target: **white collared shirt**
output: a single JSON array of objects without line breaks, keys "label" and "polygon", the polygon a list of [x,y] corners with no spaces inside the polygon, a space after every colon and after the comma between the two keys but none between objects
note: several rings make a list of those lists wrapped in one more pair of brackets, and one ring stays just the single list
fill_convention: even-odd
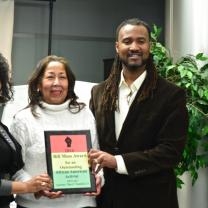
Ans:
[{"label": "white collared shirt", "polygon": [[[135,98],[135,97],[143,82],[146,76],[146,71],[144,71],[129,87],[125,80],[123,75],[123,71],[122,69],[120,83],[119,82],[119,87],[118,104],[119,110],[115,111],[115,129],[116,139],[118,140],[122,127],[128,113],[130,107]],[[125,164],[121,155],[117,155],[115,156],[117,163],[117,172],[121,174],[128,174]]]}]

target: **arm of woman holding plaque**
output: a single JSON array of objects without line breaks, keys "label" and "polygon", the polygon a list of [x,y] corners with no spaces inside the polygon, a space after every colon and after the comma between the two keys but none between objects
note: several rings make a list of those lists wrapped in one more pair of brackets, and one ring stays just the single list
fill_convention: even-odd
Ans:
[{"label": "arm of woman holding plaque", "polygon": [[[53,191],[41,191],[34,195],[17,195],[17,203],[24,207],[49,208],[71,208],[96,207],[95,193],[89,196],[81,192],[72,193],[68,191],[75,191],[79,184],[82,188],[81,182],[89,181],[89,168],[87,162],[80,166],[76,164],[80,161],[75,159],[72,162],[65,157],[73,157],[77,154],[85,157],[86,160],[87,155],[70,149],[67,143],[67,139],[65,132],[85,131],[90,132],[92,147],[98,149],[98,143],[96,133],[95,121],[91,112],[84,103],[78,102],[78,98],[74,91],[75,81],[75,77],[69,66],[68,62],[65,58],[52,55],[44,58],[38,63],[35,70],[28,83],[29,105],[25,108],[17,113],[13,121],[12,132],[23,146],[23,156],[25,164],[22,170],[17,177],[27,177],[27,174],[33,176],[39,173],[47,171],[47,159],[50,157],[52,161],[52,173],[49,172],[53,180]],[[50,144],[50,155],[48,152],[48,147],[45,143],[46,139],[45,132],[60,132],[59,136],[52,137],[58,139],[53,152]],[[97,180],[97,187],[99,187],[101,182],[100,177],[96,176]],[[72,133],[72,145],[76,138]],[[83,144],[77,143],[76,148]],[[76,186],[71,188],[71,184]],[[64,149],[58,150],[59,147]],[[50,143],[53,140],[49,139]]]},{"label": "arm of woman holding plaque", "polygon": [[[38,175],[31,178],[23,182],[21,181],[12,181],[12,175],[17,171],[21,169],[24,165],[21,153],[21,147],[9,130],[1,121],[0,124],[0,207],[2,208],[9,207],[9,205],[14,199],[13,194],[19,193],[20,194],[31,193],[36,192],[42,190],[49,190],[51,187],[51,180],[47,174]],[[11,82],[9,74],[9,66],[7,61],[5,57],[0,53],[0,104],[5,104],[12,98],[13,94]]]}]

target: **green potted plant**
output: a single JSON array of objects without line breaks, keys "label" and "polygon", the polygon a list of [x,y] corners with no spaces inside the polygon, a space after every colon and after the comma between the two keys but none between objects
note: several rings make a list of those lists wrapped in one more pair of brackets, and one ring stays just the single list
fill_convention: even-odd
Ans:
[{"label": "green potted plant", "polygon": [[151,50],[153,55],[154,61],[157,67],[158,71],[161,76],[183,88],[185,88],[187,93],[187,107],[189,114],[189,123],[188,136],[187,143],[183,155],[182,159],[179,165],[175,168],[175,172],[177,177],[177,186],[181,189],[183,182],[180,178],[181,175],[186,172],[190,173],[192,180],[192,184],[194,184],[198,177],[198,173],[199,169],[207,166],[208,146],[208,56],[202,53],[198,53],[197,55],[189,55],[182,57],[174,63],[168,51],[158,40],[159,34],[160,36],[161,29],[154,25],[153,27],[153,31],[151,34],[152,44],[152,48]]}]

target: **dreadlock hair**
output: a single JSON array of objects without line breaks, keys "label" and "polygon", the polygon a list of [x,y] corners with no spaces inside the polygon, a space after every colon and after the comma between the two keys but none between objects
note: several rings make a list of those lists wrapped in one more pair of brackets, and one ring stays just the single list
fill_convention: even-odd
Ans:
[{"label": "dreadlock hair", "polygon": [[0,53],[0,81],[1,85],[0,90],[0,103],[5,103],[10,100],[13,96],[13,92],[11,80],[9,74],[9,65],[6,58]]},{"label": "dreadlock hair", "polygon": [[39,62],[36,67],[36,68],[28,82],[28,87],[29,103],[27,107],[30,107],[31,109],[32,114],[36,117],[38,117],[37,113],[35,111],[36,107],[39,106],[42,108],[44,107],[41,104],[42,99],[42,95],[40,91],[39,90],[39,85],[41,84],[43,76],[44,76],[45,70],[50,62],[55,61],[63,64],[65,69],[68,81],[68,92],[65,101],[69,99],[71,99],[69,103],[69,108],[70,112],[74,113],[78,113],[81,109],[82,110],[85,105],[86,104],[77,102],[78,97],[77,96],[74,91],[75,81],[76,80],[75,76],[70,68],[68,63],[66,59],[62,57],[60,57],[53,55],[49,55],[51,56],[47,56],[41,60]]},{"label": "dreadlock hair", "polygon": [[[122,62],[118,54],[116,54],[112,67],[111,72],[105,83],[104,92],[103,91],[102,102],[102,107],[103,111],[112,111],[119,110],[118,107],[117,103],[118,97],[118,88],[120,80],[120,76],[122,69]],[[147,76],[144,82],[149,84],[144,84],[142,87],[142,91],[139,97],[138,96],[138,101],[141,101],[148,97],[153,89],[154,89],[156,85],[157,75],[156,68],[154,64],[152,55],[150,54],[146,64]],[[116,41],[118,41],[119,31],[120,33],[121,28],[127,25],[130,25],[143,26],[147,29],[149,37],[149,41],[150,40],[151,34],[151,30],[148,24],[145,22],[136,18],[132,18],[134,19],[129,19],[124,21],[117,27],[116,32]]]}]

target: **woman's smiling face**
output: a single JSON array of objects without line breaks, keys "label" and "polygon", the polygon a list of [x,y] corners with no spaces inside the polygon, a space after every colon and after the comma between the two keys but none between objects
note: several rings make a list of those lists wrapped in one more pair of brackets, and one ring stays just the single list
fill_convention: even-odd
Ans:
[{"label": "woman's smiling face", "polygon": [[61,104],[64,102],[65,102],[68,92],[68,85],[69,85],[65,67],[64,66],[63,64],[57,61],[51,61],[47,66],[45,69],[42,79],[42,80],[39,86],[39,89],[41,93],[43,101],[49,104]]}]

